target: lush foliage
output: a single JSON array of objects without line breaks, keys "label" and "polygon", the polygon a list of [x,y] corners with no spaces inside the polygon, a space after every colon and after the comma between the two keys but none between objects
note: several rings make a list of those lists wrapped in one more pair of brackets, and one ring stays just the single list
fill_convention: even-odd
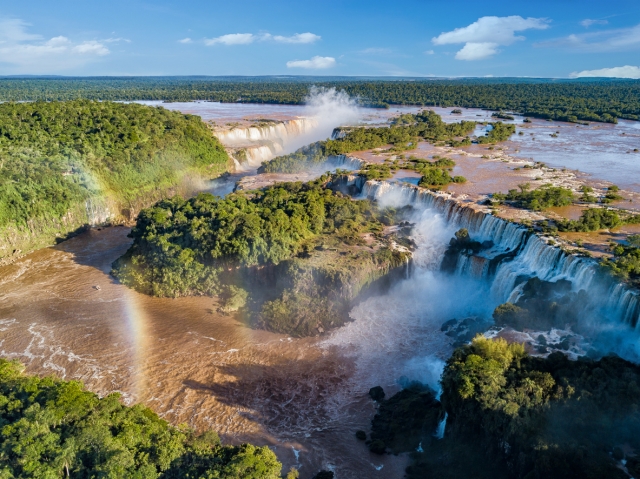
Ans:
[{"label": "lush foliage", "polygon": [[303,252],[306,241],[324,233],[333,234],[345,241],[356,241],[360,232],[378,224],[370,201],[356,201],[322,186],[323,179],[308,184],[296,183],[279,184],[261,191],[234,193],[222,199],[207,193],[202,193],[188,200],[177,197],[161,201],[151,208],[142,211],[131,234],[135,241],[125,256],[114,263],[114,274],[124,283],[148,294],[172,297],[193,294],[205,294],[216,291],[218,274],[222,269],[270,264],[276,265]]},{"label": "lush foliage", "polygon": [[519,190],[514,189],[510,190],[506,195],[501,193],[494,193],[492,197],[494,201],[501,202],[507,201],[518,207],[530,209],[537,211],[556,206],[564,206],[569,205],[573,202],[574,198],[572,191],[567,188],[544,185],[537,189],[531,191],[529,183],[519,185]]},{"label": "lush foliage", "polygon": [[485,79],[439,80],[412,79],[408,81],[398,80],[346,80],[342,78],[312,78],[306,77],[279,79],[268,77],[245,78],[239,77],[163,77],[149,78],[132,77],[128,78],[69,78],[59,79],[7,78],[0,81],[0,101],[93,99],[100,100],[161,100],[176,101],[207,100],[229,102],[280,103],[298,104],[304,101],[312,85],[342,89],[365,105],[381,107],[398,104],[451,107],[473,107],[517,112],[527,116],[565,121],[596,121],[615,122],[617,117],[637,120],[640,110],[640,86],[637,81],[606,81],[580,80],[566,81],[535,79]]},{"label": "lush foliage", "polygon": [[139,105],[86,101],[65,102],[7,103],[0,105],[0,228],[12,224],[22,228],[34,220],[62,217],[75,207],[86,216],[85,201],[111,199],[122,208],[133,208],[163,194],[176,185],[185,172],[195,172],[214,176],[225,170],[227,158],[223,148],[197,117]]},{"label": "lush foliage", "polygon": [[589,232],[604,229],[614,228],[622,225],[628,222],[634,222],[636,217],[623,214],[622,218],[619,211],[609,210],[605,208],[589,208],[583,211],[583,212],[578,220],[557,221],[557,227],[559,231]]},{"label": "lush foliage", "polygon": [[117,393],[102,398],[84,389],[81,383],[74,381],[61,381],[51,377],[43,378],[23,375],[21,364],[0,359],[0,478],[56,478],[60,477],[130,479],[174,478],[213,479],[280,479],[281,464],[267,447],[258,447],[248,444],[237,446],[222,446],[216,432],[209,432],[199,435],[184,427],[174,428],[143,405],[128,407],[121,403]]},{"label": "lush foliage", "polygon": [[[394,211],[379,211],[370,200],[355,201],[325,186],[332,177],[325,176],[312,183],[284,183],[258,191],[234,193],[223,199],[203,193],[187,201],[177,197],[161,201],[151,208],[142,211],[131,234],[135,241],[128,252],[113,264],[113,274],[124,283],[144,293],[167,297],[219,294],[220,310],[227,313],[240,310],[253,325],[296,336],[306,336],[320,333],[348,321],[353,299],[365,288],[384,276],[394,268],[405,264],[407,254],[393,249],[393,240],[383,235],[384,226],[394,221]],[[363,238],[369,234],[369,244]]]},{"label": "lush foliage", "polygon": [[[478,337],[470,345],[456,350],[447,363],[442,379],[442,401],[449,416],[448,433],[450,441],[460,437],[473,438],[481,443],[488,454],[488,460],[503,460],[512,477],[564,478],[569,477],[599,478],[604,477],[627,477],[617,466],[615,456],[625,456],[618,448],[625,443],[635,449],[639,448],[640,416],[640,367],[616,357],[606,357],[598,361],[586,359],[571,362],[562,353],[553,353],[546,359],[529,357],[520,345]],[[482,467],[479,463],[468,467]]]},{"label": "lush foliage", "polygon": [[632,235],[627,238],[627,244],[616,244],[612,245],[612,250],[614,257],[611,259],[604,259],[601,263],[604,267],[617,277],[631,282],[637,286],[640,286],[640,235]]},{"label": "lush foliage", "polygon": [[478,137],[478,144],[492,144],[507,140],[512,135],[515,133],[516,129],[515,125],[511,124],[505,124],[501,122],[491,123],[492,129],[484,136]]}]

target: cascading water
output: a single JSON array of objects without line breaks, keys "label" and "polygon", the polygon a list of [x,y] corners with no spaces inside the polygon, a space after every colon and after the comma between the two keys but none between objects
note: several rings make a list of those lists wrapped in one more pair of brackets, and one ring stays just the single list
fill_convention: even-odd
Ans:
[{"label": "cascading water", "polygon": [[283,145],[291,139],[308,133],[318,126],[318,121],[313,118],[300,118],[293,120],[286,120],[265,126],[253,126],[245,128],[236,128],[228,130],[219,130],[214,133],[223,144],[229,146],[242,145],[248,142],[265,141],[269,141]]},{"label": "cascading water", "polygon": [[523,226],[495,217],[488,213],[476,211],[460,203],[445,193],[435,193],[408,184],[401,185],[371,180],[361,186],[361,196],[375,198],[382,206],[398,207],[411,204],[414,208],[433,209],[442,215],[446,223],[457,228],[466,228],[473,239],[489,245],[479,256],[461,257],[456,266],[457,274],[486,278],[491,283],[491,295],[497,304],[517,299],[523,280],[535,276],[545,281],[554,282],[562,279],[570,281],[573,291],[588,290],[591,310],[610,321],[625,323],[636,329],[640,307],[638,295],[623,284],[598,274],[598,264],[593,260],[569,254],[558,248],[547,244],[543,238],[531,233]]}]

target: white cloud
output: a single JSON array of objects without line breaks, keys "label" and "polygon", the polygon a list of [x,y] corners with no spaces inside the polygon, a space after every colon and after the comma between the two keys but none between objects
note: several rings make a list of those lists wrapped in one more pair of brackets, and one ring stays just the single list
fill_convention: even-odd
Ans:
[{"label": "white cloud", "polygon": [[444,32],[438,36],[433,38],[432,42],[436,45],[457,44],[461,43],[465,44],[461,50],[457,52],[456,59],[463,60],[477,60],[487,58],[498,52],[497,46],[507,46],[519,40],[524,40],[523,36],[516,36],[514,32],[532,29],[548,29],[548,20],[541,18],[523,18],[519,16],[497,17],[493,15],[480,18],[470,25],[448,32]]},{"label": "white cloud", "polygon": [[110,52],[104,45],[96,41],[87,41],[73,47],[72,51],[82,54],[94,54],[99,56],[103,56],[109,54]]},{"label": "white cloud", "polygon": [[640,67],[627,65],[626,66],[606,68],[595,70],[586,70],[579,72],[574,72],[569,75],[573,78],[592,77],[626,78],[627,79],[640,79]]},{"label": "white cloud", "polygon": [[321,69],[324,69],[334,67],[336,64],[336,60],[332,57],[327,57],[315,56],[309,60],[302,60],[288,61],[285,65],[289,68]]},{"label": "white cloud", "polygon": [[[12,73],[47,73],[64,70],[80,66],[88,62],[109,54],[110,50],[105,46],[106,40],[75,42],[64,36],[57,36],[47,40],[41,35],[28,33],[27,28],[31,25],[19,19],[0,19],[0,64],[4,64]],[[122,39],[108,39],[112,42]]]},{"label": "white cloud", "polygon": [[633,27],[628,28],[604,30],[581,34],[572,34],[567,37],[539,43],[538,46],[563,47],[567,47],[580,50],[594,52],[631,50],[640,48],[640,24]]},{"label": "white cloud", "polygon": [[180,43],[185,44],[187,44],[192,43],[192,39],[188,37],[177,41]]},{"label": "white cloud", "polygon": [[[310,44],[322,39],[319,35],[314,34],[310,32],[304,33],[297,33],[291,36],[273,35],[269,33],[256,34],[246,33],[239,33],[223,35],[219,37],[204,40],[205,45],[210,46],[218,44],[231,45],[250,44],[259,41],[272,41],[280,43],[295,44]],[[180,41],[184,43],[191,43],[190,38],[188,42]]]},{"label": "white cloud", "polygon": [[256,40],[256,36],[250,33],[236,33],[234,34],[229,34],[223,35],[219,37],[204,40],[205,45],[210,46],[217,44],[232,45],[251,44]]},{"label": "white cloud", "polygon": [[465,44],[463,48],[456,53],[455,58],[459,60],[478,60],[487,58],[497,53],[498,51],[498,43],[472,43],[470,42]]},{"label": "white cloud", "polygon": [[434,50],[428,50],[423,53],[426,55],[431,55],[435,54]]},{"label": "white cloud", "polygon": [[282,36],[277,35],[272,37],[274,41],[282,43],[286,43],[305,44],[313,43],[320,40],[321,36],[308,32],[300,34],[296,33],[296,34],[288,37]]},{"label": "white cloud", "polygon": [[583,27],[588,28],[592,25],[593,25],[602,24],[600,25],[608,24],[608,20],[598,19],[585,19],[580,22],[580,23]]}]

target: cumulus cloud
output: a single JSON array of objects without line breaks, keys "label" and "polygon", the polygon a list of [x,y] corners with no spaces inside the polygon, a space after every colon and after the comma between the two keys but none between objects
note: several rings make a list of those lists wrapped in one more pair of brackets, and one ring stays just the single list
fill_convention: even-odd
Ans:
[{"label": "cumulus cloud", "polygon": [[539,43],[538,46],[562,47],[592,52],[620,51],[637,49],[640,48],[640,24],[633,27],[617,29],[604,30],[581,34],[573,34],[566,37]]},{"label": "cumulus cloud", "polygon": [[272,37],[274,41],[282,43],[290,43],[305,44],[314,43],[322,38],[320,36],[309,32],[301,34],[297,33],[289,37],[276,35]]},{"label": "cumulus cloud", "polygon": [[520,16],[511,16],[505,17],[487,16],[480,18],[470,25],[448,32],[444,32],[431,40],[436,45],[443,45],[464,43],[463,48],[457,52],[455,58],[459,60],[478,60],[490,57],[498,52],[498,46],[507,46],[519,40],[524,40],[524,36],[516,36],[514,32],[532,29],[548,29],[548,20],[541,18],[524,18]]},{"label": "cumulus cloud", "polygon": [[256,36],[250,33],[237,33],[233,34],[228,34],[224,35],[214,38],[204,40],[205,45],[210,46],[218,44],[231,45],[238,45],[251,44],[256,40]]},{"label": "cumulus cloud", "polygon": [[288,61],[285,65],[289,68],[321,69],[325,69],[333,67],[336,65],[336,60],[332,57],[327,57],[315,56],[309,60],[302,60]]},{"label": "cumulus cloud", "polygon": [[188,44],[193,42],[191,38],[187,37],[188,38],[185,38],[177,41],[180,43],[184,44]]},{"label": "cumulus cloud", "polygon": [[601,24],[601,25],[608,24],[608,21],[603,19],[585,19],[580,22],[580,23],[583,27],[588,28],[592,25],[596,25]]},{"label": "cumulus cloud", "polygon": [[593,70],[586,70],[579,72],[574,72],[569,75],[573,78],[592,77],[624,78],[629,79],[640,79],[640,67],[636,66],[625,65],[625,66],[616,67]]},{"label": "cumulus cloud", "polygon": [[99,41],[94,40],[79,42],[75,42],[64,36],[57,36],[47,40],[41,35],[28,33],[29,24],[20,19],[6,19],[0,19],[0,63],[8,65],[11,70],[17,73],[46,73],[63,70],[79,66],[109,54],[110,50],[106,47],[105,43],[113,43],[123,39],[111,39]]},{"label": "cumulus cloud", "polygon": [[250,44],[259,41],[273,41],[278,43],[299,44],[310,44],[322,39],[319,35],[314,34],[310,32],[304,33],[297,33],[291,36],[273,35],[269,33],[256,34],[246,33],[242,33],[228,34],[218,37],[204,40],[205,45],[210,46],[218,44],[231,45],[239,45]]}]

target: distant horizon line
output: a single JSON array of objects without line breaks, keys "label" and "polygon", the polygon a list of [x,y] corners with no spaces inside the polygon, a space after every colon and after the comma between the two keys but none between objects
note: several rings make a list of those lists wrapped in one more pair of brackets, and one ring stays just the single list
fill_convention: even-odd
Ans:
[{"label": "distant horizon line", "polygon": [[506,80],[510,79],[529,80],[540,80],[585,81],[621,81],[640,82],[640,79],[613,77],[551,77],[519,76],[406,76],[376,75],[285,75],[281,74],[267,75],[202,75],[198,74],[192,75],[72,75],[22,74],[4,75],[0,74],[0,79],[110,79],[163,78],[213,78],[217,79],[250,78],[257,79],[261,78],[278,79],[366,79],[413,80],[462,80],[466,79],[483,80]]}]

